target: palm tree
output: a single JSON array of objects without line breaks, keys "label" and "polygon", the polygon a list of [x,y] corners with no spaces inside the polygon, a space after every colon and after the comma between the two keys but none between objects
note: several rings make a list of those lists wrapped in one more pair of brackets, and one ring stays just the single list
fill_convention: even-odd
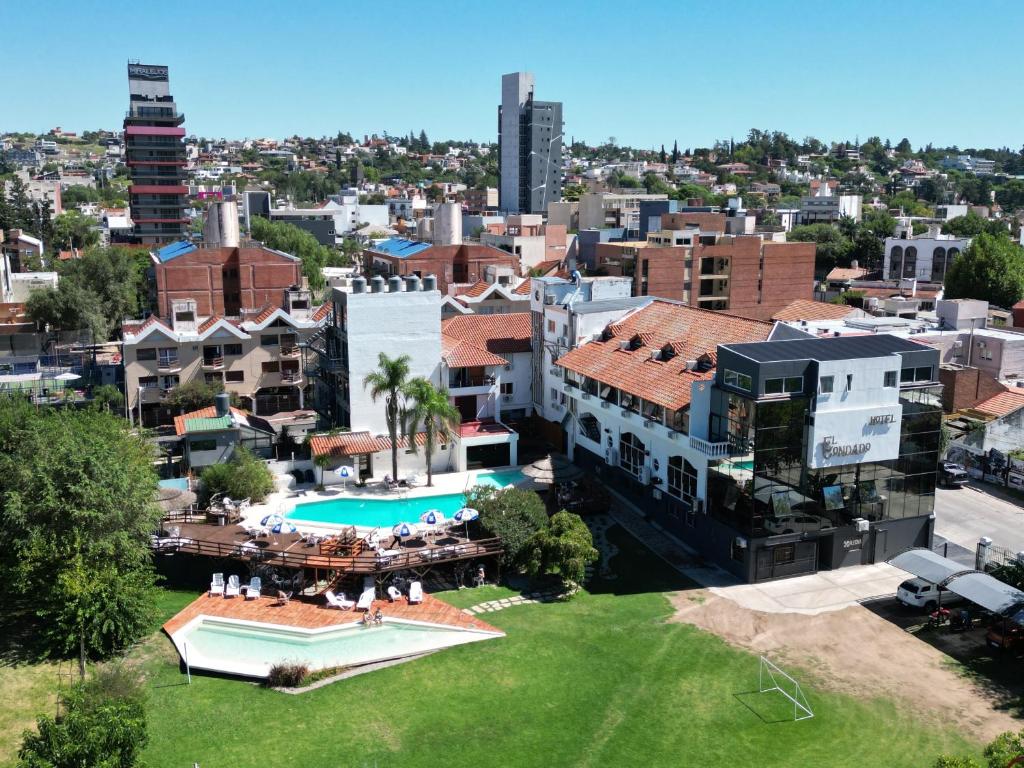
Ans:
[{"label": "palm tree", "polygon": [[419,426],[422,426],[425,437],[425,455],[428,487],[432,486],[432,458],[438,439],[445,443],[459,422],[459,410],[451,404],[448,389],[437,389],[430,381],[424,378],[416,378],[409,382],[407,393],[411,401],[407,406],[403,415],[403,434],[409,436],[410,449],[415,453],[417,449],[415,437]]},{"label": "palm tree", "polygon": [[364,388],[370,388],[372,400],[376,402],[383,397],[385,401],[386,418],[391,441],[392,463],[392,479],[397,481],[398,477],[397,463],[398,459],[398,436],[404,400],[407,396],[410,357],[406,354],[390,360],[384,352],[380,352],[378,360],[378,369],[368,374],[364,380]]}]

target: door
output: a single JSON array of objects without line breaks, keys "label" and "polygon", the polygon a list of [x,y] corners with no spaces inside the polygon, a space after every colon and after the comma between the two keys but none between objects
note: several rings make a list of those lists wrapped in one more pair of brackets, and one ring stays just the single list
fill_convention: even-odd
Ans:
[{"label": "door", "polygon": [[455,398],[455,405],[459,412],[461,421],[466,422],[477,421],[476,395],[472,396],[461,396]]},{"label": "door", "polygon": [[884,562],[887,556],[887,529],[874,528],[874,558],[873,562],[877,563]]}]

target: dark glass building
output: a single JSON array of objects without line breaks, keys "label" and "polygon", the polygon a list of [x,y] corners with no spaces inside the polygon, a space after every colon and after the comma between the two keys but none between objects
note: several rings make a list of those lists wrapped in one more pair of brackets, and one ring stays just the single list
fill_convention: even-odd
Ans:
[{"label": "dark glass building", "polygon": [[164,66],[128,63],[130,105],[124,121],[125,156],[131,179],[129,190],[130,212],[134,227],[131,241],[143,244],[160,244],[184,239],[189,234],[189,220],[184,212],[188,205],[188,190],[186,184],[186,151],[184,143],[184,116],[178,112],[169,90],[168,68]]},{"label": "dark glass building", "polygon": [[719,346],[716,378],[710,393],[708,439],[723,446],[722,456],[709,462],[706,492],[709,519],[698,544],[721,564],[748,581],[760,581],[856,564],[880,562],[910,546],[930,546],[941,423],[941,387],[938,383],[939,351],[892,335],[827,339],[807,339]]}]

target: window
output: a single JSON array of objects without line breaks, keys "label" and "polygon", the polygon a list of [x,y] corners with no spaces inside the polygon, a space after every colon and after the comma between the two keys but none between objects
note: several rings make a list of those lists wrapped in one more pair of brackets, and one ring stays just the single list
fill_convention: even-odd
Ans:
[{"label": "window", "polygon": [[725,384],[749,392],[752,388],[752,381],[750,376],[745,374],[735,372],[727,369],[724,373],[724,378]]},{"label": "window", "polygon": [[156,348],[141,348],[136,351],[136,359],[139,361],[152,361],[156,360],[157,351]]},{"label": "window", "polygon": [[514,383],[510,382],[508,383],[502,383],[500,388],[502,395],[512,395],[514,392]]},{"label": "window", "polygon": [[279,335],[265,335],[261,337],[261,346],[267,347],[278,346],[279,344]]},{"label": "window", "polygon": [[237,343],[232,343],[230,344],[224,344],[223,351],[224,356],[242,356],[242,345]]},{"label": "window", "polygon": [[278,373],[280,368],[280,363],[277,361],[270,362],[262,362],[262,372],[266,374],[267,373]]},{"label": "window", "polygon": [[144,388],[155,387],[157,386],[158,378],[157,376],[143,376],[138,379],[139,386]]},{"label": "window", "polygon": [[190,451],[212,451],[217,449],[217,443],[215,439],[205,439],[203,440],[194,440],[190,442]]},{"label": "window", "polygon": [[244,382],[244,371],[229,371],[225,373],[225,378],[227,382],[239,383]]},{"label": "window", "polygon": [[223,377],[222,373],[218,372],[206,372],[204,375],[204,379],[207,384],[214,384],[223,383]]},{"label": "window", "polygon": [[785,378],[778,378],[766,379],[764,385],[764,394],[768,395],[797,393],[802,392],[803,386],[803,379],[800,377],[787,377]]},{"label": "window", "polygon": [[884,375],[884,382],[883,386],[887,388],[895,388],[897,385],[897,371],[886,371]]},{"label": "window", "polygon": [[547,322],[547,329],[548,333],[554,333],[555,331],[556,325],[554,320],[549,319]]},{"label": "window", "polygon": [[907,368],[902,369],[900,373],[900,381],[903,383],[928,382],[932,381],[932,366],[923,366],[925,367]]},{"label": "window", "polygon": [[667,471],[668,476],[667,483],[668,492],[675,497],[688,502],[692,505],[697,493],[697,472],[696,468],[680,456],[670,456]]},{"label": "window", "polygon": [[819,380],[819,393],[828,394],[833,392],[834,384],[834,376],[822,376]]},{"label": "window", "polygon": [[846,391],[852,391],[853,387],[853,374],[847,374],[846,381]]},{"label": "window", "polygon": [[642,472],[646,447],[642,441],[634,434],[627,432],[620,437],[620,467],[635,477],[639,478]]},{"label": "window", "polygon": [[795,544],[788,544],[772,548],[773,558],[774,565],[780,565],[791,564],[795,562]]},{"label": "window", "polygon": [[583,414],[578,421],[578,428],[581,435],[594,442],[600,444],[601,438],[601,426],[597,419],[591,414]]}]

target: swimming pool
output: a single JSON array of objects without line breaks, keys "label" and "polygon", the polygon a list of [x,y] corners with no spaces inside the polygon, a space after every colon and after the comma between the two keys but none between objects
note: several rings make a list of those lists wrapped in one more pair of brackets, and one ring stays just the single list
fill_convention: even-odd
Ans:
[{"label": "swimming pool", "polygon": [[[464,493],[445,494],[377,499],[358,497],[345,497],[299,504],[284,516],[293,521],[374,528],[378,527],[389,528],[402,522],[416,522],[427,510],[440,510],[448,519],[465,504]],[[525,479],[523,474],[518,468],[493,472],[478,472],[469,485],[481,484],[502,487],[515,484]]]},{"label": "swimming pool", "polygon": [[317,629],[310,629],[200,616],[173,635],[172,639],[179,652],[192,668],[256,677],[266,677],[271,667],[278,663],[303,663],[312,670],[363,664],[408,656],[500,636],[497,632],[453,628],[434,624],[388,619],[381,625],[369,627],[356,623]]}]

